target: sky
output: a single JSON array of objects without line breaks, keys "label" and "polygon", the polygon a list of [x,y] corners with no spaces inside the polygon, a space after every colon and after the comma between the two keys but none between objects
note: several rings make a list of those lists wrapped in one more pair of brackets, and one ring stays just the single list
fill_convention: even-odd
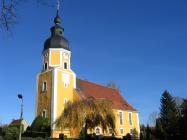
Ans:
[{"label": "sky", "polygon": [[[173,96],[177,96],[187,98],[187,15],[187,0],[106,0],[63,0],[63,6],[61,6],[60,14],[62,18],[62,24],[65,29],[65,36],[69,41],[72,54],[71,67],[78,77],[84,79],[105,85],[110,82],[114,82],[119,86],[122,96],[139,111],[140,124],[147,124],[149,121],[149,117],[152,112],[159,112],[161,96],[164,90],[168,90]],[[35,116],[36,77],[36,74],[42,69],[42,51],[44,42],[50,35],[50,27],[54,25],[53,19],[56,14],[55,0],[47,1],[53,6],[46,6],[32,0],[28,0],[18,5],[16,9],[17,22],[12,29],[12,33],[8,33],[0,28],[0,67],[0,124],[9,123],[12,119],[16,119],[20,117],[20,101],[17,97],[17,94],[23,94],[24,98],[24,118],[31,124]]]}]

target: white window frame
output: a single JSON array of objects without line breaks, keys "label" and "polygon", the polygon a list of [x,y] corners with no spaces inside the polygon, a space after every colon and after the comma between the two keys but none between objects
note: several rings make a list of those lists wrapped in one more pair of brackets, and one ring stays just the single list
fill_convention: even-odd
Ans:
[{"label": "white window frame", "polygon": [[64,100],[64,104],[65,104],[69,101],[68,100],[66,97]]},{"label": "white window frame", "polygon": [[47,81],[43,81],[42,84],[42,92],[48,91],[47,90]]},{"label": "white window frame", "polygon": [[[131,127],[129,131],[130,135],[133,135],[133,129]],[[131,131],[132,131],[132,132],[131,133]]]},{"label": "white window frame", "polygon": [[120,128],[120,134],[123,135],[124,133],[124,128]]},{"label": "white window frame", "polygon": [[129,112],[128,115],[128,119],[129,125],[132,125],[133,121],[132,123],[132,112]]},{"label": "white window frame", "polygon": [[48,68],[48,62],[45,62],[43,68],[45,70],[49,69]]},{"label": "white window frame", "polygon": [[[95,134],[97,135],[101,135],[102,134],[101,131],[102,131],[100,127],[96,127],[95,130]],[[97,129],[99,129],[99,133],[97,133]]]},{"label": "white window frame", "polygon": [[[43,109],[41,113],[41,116],[44,118],[48,117],[47,116],[47,110],[45,109]],[[44,116],[43,114],[44,112]]]},{"label": "white window frame", "polygon": [[[122,125],[123,125],[123,112],[121,111],[119,111],[119,124]],[[122,115],[120,119],[120,113]]]},{"label": "white window frame", "polygon": [[[108,134],[112,135],[113,133],[113,129],[111,128],[108,129]],[[111,134],[110,132],[111,130]]]},{"label": "white window frame", "polygon": [[[64,62],[63,68],[66,70],[68,70],[68,63],[66,62]],[[66,67],[65,69],[65,65],[66,63]]]}]

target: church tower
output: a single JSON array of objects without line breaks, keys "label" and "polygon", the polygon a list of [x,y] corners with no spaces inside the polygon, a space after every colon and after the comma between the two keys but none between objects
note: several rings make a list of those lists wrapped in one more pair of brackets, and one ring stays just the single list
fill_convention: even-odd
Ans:
[{"label": "church tower", "polygon": [[73,101],[74,88],[75,90],[76,88],[76,77],[75,73],[71,70],[71,53],[68,40],[64,37],[64,29],[61,25],[61,18],[59,17],[59,13],[57,9],[57,14],[55,18],[54,19],[54,26],[50,28],[51,32],[51,36],[45,41],[42,55],[43,61],[42,66],[43,64],[43,69],[38,73],[37,78],[37,85],[36,108],[36,116],[37,116],[41,115],[42,117],[49,118],[51,123],[52,133],[52,137],[54,137],[56,129],[54,122],[61,114],[64,108],[65,103],[68,101]]}]

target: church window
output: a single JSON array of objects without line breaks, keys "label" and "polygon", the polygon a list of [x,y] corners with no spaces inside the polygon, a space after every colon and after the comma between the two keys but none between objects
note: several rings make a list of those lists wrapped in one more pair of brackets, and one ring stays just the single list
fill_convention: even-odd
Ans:
[{"label": "church window", "polygon": [[130,128],[130,134],[133,135],[133,130],[134,129]]},{"label": "church window", "polygon": [[65,104],[69,101],[68,100],[66,97],[64,100],[64,104]]},{"label": "church window", "polygon": [[42,117],[45,118],[46,118],[46,110],[44,109],[41,114]]},{"label": "church window", "polygon": [[42,92],[45,92],[47,89],[47,82],[45,80],[42,84]]},{"label": "church window", "polygon": [[109,134],[112,134],[113,132],[112,128],[109,128],[108,132],[109,130]]},{"label": "church window", "polygon": [[132,113],[129,113],[129,124],[132,125]]},{"label": "church window", "polygon": [[67,62],[65,62],[64,65],[64,69],[67,69]]},{"label": "church window", "polygon": [[97,127],[95,131],[97,136],[98,135],[100,134],[100,128]]},{"label": "church window", "polygon": [[121,112],[119,112],[119,119],[120,125],[123,125],[123,113]]},{"label": "church window", "polygon": [[48,65],[46,61],[44,65],[44,70],[47,70]]},{"label": "church window", "polygon": [[120,134],[124,134],[124,129],[122,128],[120,128]]},{"label": "church window", "polygon": [[68,86],[68,84],[66,83],[64,83],[64,87],[67,88]]}]

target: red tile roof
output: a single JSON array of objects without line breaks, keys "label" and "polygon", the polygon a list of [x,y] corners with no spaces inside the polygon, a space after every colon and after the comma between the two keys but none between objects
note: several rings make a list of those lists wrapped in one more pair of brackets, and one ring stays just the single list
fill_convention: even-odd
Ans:
[{"label": "red tile roof", "polygon": [[79,96],[81,96],[83,98],[94,97],[96,99],[105,99],[109,100],[113,102],[114,108],[123,110],[127,110],[136,111],[120,94],[118,90],[104,86],[94,83],[90,82],[85,80],[77,79],[77,89]]},{"label": "red tile roof", "polygon": [[18,120],[12,120],[11,124],[14,125],[20,125],[21,123],[21,119],[16,119]]}]

